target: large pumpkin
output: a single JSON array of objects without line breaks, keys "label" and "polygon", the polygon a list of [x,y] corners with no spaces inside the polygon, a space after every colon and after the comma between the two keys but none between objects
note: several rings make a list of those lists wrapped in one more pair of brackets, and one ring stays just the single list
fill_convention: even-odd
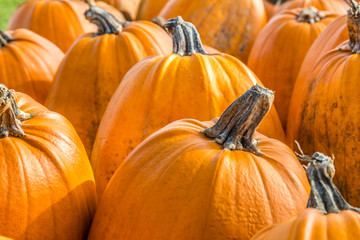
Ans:
[{"label": "large pumpkin", "polygon": [[140,19],[151,20],[159,14],[161,10],[169,0],[141,0],[137,14],[137,19]]},{"label": "large pumpkin", "polygon": [[266,86],[272,89],[277,93],[277,97],[274,103],[277,109],[281,121],[284,128],[286,128],[289,104],[293,87],[299,70],[308,50],[314,41],[324,28],[338,16],[337,14],[319,11],[312,7],[310,8],[298,8],[282,12],[273,17],[263,30],[259,34],[254,44],[249,57],[248,65],[255,73],[264,84]]},{"label": "large pumpkin", "polygon": [[178,0],[169,0],[162,10],[159,15],[167,19],[182,16],[185,20],[193,23],[197,28],[205,44],[215,48],[222,52],[230,54],[238,58],[244,62],[246,62],[255,38],[266,23],[266,14],[262,0],[206,0],[200,1]]},{"label": "large pumpkin", "polygon": [[314,7],[321,11],[328,11],[340,14],[345,14],[348,8],[346,1],[342,0],[290,0],[285,3],[280,7],[279,11],[288,10],[297,8],[301,8]]},{"label": "large pumpkin", "polygon": [[44,107],[26,95],[9,90],[1,83],[0,88],[1,113],[0,148],[1,193],[0,198],[0,234],[15,239],[84,239],[87,235],[97,204],[94,179],[90,164],[84,148],[72,125],[62,116],[54,112],[49,111]]},{"label": "large pumpkin", "polygon": [[[206,54],[202,46],[201,41],[193,25],[183,21],[180,17],[170,21],[167,25],[173,35],[174,47],[174,53],[167,56],[158,56],[145,59],[134,66],[126,75],[109,103],[98,130],[91,159],[97,184],[97,191],[100,196],[111,177],[124,158],[142,141],[149,135],[172,121],[184,118],[195,118],[201,120],[211,119],[220,115],[228,105],[258,81],[255,75],[243,64],[237,59],[229,55],[220,53],[216,54]],[[260,132],[279,139],[283,139],[283,132],[276,112],[273,108],[269,115],[260,127]]]},{"label": "large pumpkin", "polygon": [[[254,131],[264,116],[269,110],[274,96],[272,92],[256,84],[229,107],[215,124],[216,120],[204,122],[193,119],[186,119],[173,122],[150,136],[135,149],[119,167],[105,191],[98,208],[89,235],[89,240],[98,239],[195,239],[248,239],[260,229],[272,223],[280,222],[303,211],[305,207],[309,189],[306,179],[305,172],[290,149],[279,141],[264,136]],[[192,106],[199,109],[204,106]]]},{"label": "large pumpkin", "polygon": [[360,239],[360,209],[353,207],[346,202],[332,181],[335,171],[332,158],[327,157],[320,153],[315,153],[312,157],[304,156],[307,161],[311,161],[307,167],[306,173],[311,187],[311,191],[306,210],[298,216],[277,225],[273,225],[264,229],[251,239],[253,240],[338,240],[342,239],[351,240],[356,240]]},{"label": "large pumpkin", "polygon": [[78,40],[66,55],[56,75],[46,103],[47,107],[64,115],[73,123],[89,154],[90,155],[95,138],[98,126],[109,101],[122,79],[128,70],[139,61],[149,56],[167,54],[171,52],[171,39],[165,31],[155,24],[147,21],[129,22],[121,22],[103,9],[96,7],[92,7],[86,13],[87,18],[98,25],[99,29],[97,33],[90,33],[83,36]]},{"label": "large pumpkin", "polygon": [[339,17],[327,26],[316,39],[307,53],[296,79],[291,97],[288,113],[287,126],[287,136],[289,145],[291,145],[297,137],[297,133],[294,132],[294,126],[297,126],[301,120],[301,114],[299,106],[303,104],[305,95],[307,90],[312,83],[313,79],[310,78],[313,68],[316,64],[319,59],[329,51],[336,48],[339,44],[348,39],[349,34],[348,33],[347,25],[346,23],[347,19],[346,15],[344,15]]},{"label": "large pumpkin", "polygon": [[86,32],[90,32],[95,30],[95,26],[87,21],[83,16],[84,12],[88,9],[88,5],[82,1],[78,0],[29,0],[22,3],[11,17],[8,27],[9,30],[13,30],[19,28],[24,28],[29,29],[46,38],[55,44],[65,53],[70,47],[75,40]]},{"label": "large pumpkin", "polygon": [[1,83],[5,84],[10,87],[28,94],[41,103],[44,103],[46,97],[54,75],[64,55],[54,44],[42,37],[26,29],[18,29],[14,31],[9,31],[5,33],[0,30],[0,55],[2,56],[0,62],[0,75]]},{"label": "large pumpkin", "polygon": [[353,1],[352,6],[348,13],[348,23],[350,40],[343,43],[320,58],[306,81],[312,83],[304,91],[304,95],[303,100],[296,110],[298,114],[294,116],[301,116],[301,120],[294,119],[295,124],[289,129],[292,133],[293,138],[298,140],[303,146],[306,151],[315,151],[314,148],[328,155],[334,154],[337,158],[335,165],[337,170],[337,174],[334,179],[335,184],[340,187],[345,198],[352,204],[360,202],[360,193],[358,190],[360,187],[360,169],[358,145],[360,134],[360,122],[358,119],[360,112],[360,103],[359,96],[360,88],[358,82],[360,75],[359,67],[360,63],[360,20],[360,5]]}]

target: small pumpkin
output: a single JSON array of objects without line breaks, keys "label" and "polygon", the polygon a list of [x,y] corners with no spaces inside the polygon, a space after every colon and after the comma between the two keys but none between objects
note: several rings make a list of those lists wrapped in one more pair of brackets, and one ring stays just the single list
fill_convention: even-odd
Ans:
[{"label": "small pumpkin", "polygon": [[346,1],[342,0],[290,0],[292,1],[288,1],[282,5],[281,6],[279,10],[279,12],[284,10],[288,10],[298,8],[303,8],[314,7],[321,11],[329,11],[335,13],[341,14],[345,14],[348,8]]},{"label": "small pumpkin", "polygon": [[307,167],[306,173],[311,187],[311,191],[306,210],[299,214],[298,216],[279,224],[270,226],[258,233],[251,240],[308,240],[312,239],[317,240],[337,240],[339,239],[354,240],[360,239],[360,209],[349,205],[342,196],[332,181],[335,173],[335,169],[333,164],[334,159],[317,152],[312,156],[300,156],[301,160],[311,161]]},{"label": "small pumpkin", "polygon": [[64,55],[59,48],[49,41],[37,34],[25,29],[17,29],[17,30],[5,32],[0,31],[0,54],[2,57],[0,63],[0,78],[2,83],[12,88],[26,93],[41,103],[43,104],[47,95],[54,75]]},{"label": "small pumpkin", "polygon": [[264,7],[263,0],[227,0],[229,1],[216,0],[190,1],[188,0],[169,0],[158,16],[164,17],[165,19],[174,18],[178,16],[182,16],[184,20],[188,21],[194,24],[202,37],[203,43],[218,50],[232,55],[240,59],[241,61],[246,62],[255,38],[266,23],[266,15]]},{"label": "small pumpkin", "polygon": [[[194,26],[178,17],[169,21],[166,25],[173,38],[173,53],[166,56],[155,56],[143,60],[130,69],[114,94],[105,112],[99,127],[93,149],[91,160],[97,183],[98,196],[101,195],[111,177],[117,168],[129,153],[149,135],[173,121],[184,118],[195,118],[201,120],[211,119],[220,115],[230,103],[259,81],[256,76],[240,61],[234,57],[222,53],[214,54],[207,54],[203,48],[199,35]],[[270,113],[261,125],[259,131],[269,136],[283,140],[284,136],[275,108]],[[203,106],[195,109],[194,105]]]},{"label": "small pumpkin", "polygon": [[69,121],[59,114],[50,111],[25,94],[15,92],[7,89],[4,85],[0,83],[0,126],[0,173],[2,180],[0,186],[0,234],[11,238],[35,240],[42,239],[84,239],[87,235],[97,204],[94,179],[91,167],[84,148],[79,137]]},{"label": "small pumpkin", "polygon": [[139,61],[149,56],[166,54],[171,52],[171,39],[165,31],[155,24],[147,21],[127,22],[117,19],[103,9],[93,6],[85,14],[90,21],[98,25],[98,32],[87,34],[78,39],[69,52],[67,53],[56,74],[45,105],[50,109],[59,112],[68,118],[74,125],[90,157],[98,126],[109,101],[121,81],[128,70]]},{"label": "small pumpkin", "polygon": [[11,17],[9,22],[8,29],[13,30],[20,28],[26,28],[44,37],[52,42],[60,48],[65,53],[77,38],[87,32],[95,31],[96,27],[85,19],[83,14],[88,9],[88,5],[82,1],[76,0],[30,0],[24,2],[19,6]]},{"label": "small pumpkin", "polygon": [[274,97],[273,92],[256,84],[228,107],[220,118],[203,122],[193,119],[185,119],[176,121],[155,132],[139,145],[121,164],[104,192],[93,222],[88,239],[190,239],[248,239],[263,227],[276,222],[280,222],[303,211],[305,207],[309,189],[304,171],[292,151],[284,144],[277,140],[266,137],[254,131],[270,108]]},{"label": "small pumpkin", "polygon": [[304,102],[304,98],[308,88],[312,83],[313,79],[310,78],[313,69],[319,59],[329,51],[336,48],[340,43],[347,40],[349,35],[346,22],[348,16],[344,15],[337,18],[324,29],[316,39],[311,46],[304,59],[296,79],[292,93],[289,108],[287,123],[287,139],[290,146],[297,138],[294,131],[295,127],[294,126],[298,125],[301,120],[301,114],[299,106]]},{"label": "small pumpkin", "polygon": [[360,134],[360,121],[357,120],[360,113],[360,102],[358,97],[360,90],[358,82],[360,75],[359,69],[360,61],[359,52],[360,54],[360,6],[356,1],[351,1],[351,8],[348,12],[348,20],[349,40],[344,42],[321,57],[313,68],[306,81],[311,83],[304,91],[303,101],[298,105],[296,110],[301,117],[300,121],[294,119],[294,123],[291,128],[292,136],[301,143],[305,151],[315,151],[317,149],[327,155],[335,154],[337,158],[335,165],[337,170],[337,174],[334,179],[335,184],[342,189],[342,193],[351,205],[360,202],[360,193],[358,190],[360,187],[360,168],[358,150],[358,141]]},{"label": "small pumpkin", "polygon": [[333,21],[339,15],[334,13],[318,11],[315,7],[309,8],[299,8],[281,12],[274,16],[259,34],[255,41],[248,60],[248,65],[255,73],[264,84],[266,86],[274,90],[278,94],[274,104],[278,112],[281,121],[284,128],[286,128],[287,119],[290,100],[294,84],[304,58],[307,52],[317,37],[327,25]]}]

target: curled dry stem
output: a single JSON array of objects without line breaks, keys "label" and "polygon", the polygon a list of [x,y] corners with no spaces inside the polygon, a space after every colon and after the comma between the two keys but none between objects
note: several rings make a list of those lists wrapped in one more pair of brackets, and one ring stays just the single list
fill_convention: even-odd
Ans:
[{"label": "curled dry stem", "polygon": [[25,134],[22,128],[22,123],[20,122],[30,119],[33,115],[24,112],[19,109],[15,99],[15,90],[8,90],[6,86],[0,83],[0,138],[8,137],[9,135],[19,137],[24,137]]},{"label": "curled dry stem", "polygon": [[206,137],[215,139],[215,142],[223,146],[224,149],[235,150],[241,150],[253,153],[257,155],[262,155],[262,153],[257,146],[258,142],[253,137],[256,129],[269,110],[274,99],[274,92],[259,85],[255,85],[236,100],[227,108],[218,121],[213,127],[205,129],[201,131]]},{"label": "curled dry stem", "polygon": [[295,153],[299,160],[309,162],[306,169],[306,174],[311,187],[311,191],[307,205],[307,208],[315,208],[324,214],[334,213],[338,213],[345,210],[352,210],[360,213],[360,209],[352,206],[346,202],[339,191],[334,184],[332,180],[335,174],[335,169],[334,164],[335,156],[330,157],[318,152],[314,153],[312,156],[304,155],[298,143],[296,143],[301,153]]}]

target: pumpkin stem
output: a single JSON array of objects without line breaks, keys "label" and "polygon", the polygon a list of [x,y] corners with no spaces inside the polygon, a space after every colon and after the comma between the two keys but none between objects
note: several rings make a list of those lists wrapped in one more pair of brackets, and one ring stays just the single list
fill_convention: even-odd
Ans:
[{"label": "pumpkin stem", "polygon": [[274,92],[257,84],[256,84],[231,104],[225,111],[214,126],[201,131],[206,137],[215,139],[215,142],[223,146],[224,149],[237,150],[241,150],[253,153],[257,155],[263,155],[257,146],[258,142],[253,138],[254,132],[270,108],[274,99]]},{"label": "pumpkin stem", "polygon": [[91,6],[95,6],[96,5],[94,0],[82,0],[91,7]]},{"label": "pumpkin stem", "polygon": [[303,10],[298,14],[297,19],[298,22],[306,22],[312,24],[319,21],[325,17],[325,14],[321,11],[312,6],[310,7],[301,9]]},{"label": "pumpkin stem", "polygon": [[95,6],[90,6],[90,9],[85,12],[85,17],[92,23],[98,26],[98,32],[92,36],[98,36],[106,34],[117,34],[117,33],[122,31],[123,28],[126,24],[126,22],[119,19],[103,9]]},{"label": "pumpkin stem", "polygon": [[164,18],[160,16],[157,16],[153,18],[152,21],[152,22],[156,24],[162,28],[164,28],[166,30],[164,26],[167,22],[168,21]]},{"label": "pumpkin stem", "polygon": [[207,54],[203,47],[199,34],[195,27],[192,23],[186,22],[179,15],[177,18],[170,19],[168,22],[163,25],[166,30],[171,34],[173,41],[173,53],[177,54],[181,56],[190,56],[195,53]]},{"label": "pumpkin stem", "polygon": [[347,47],[342,50],[349,50],[353,53],[360,53],[360,4],[353,0],[349,0],[350,9],[348,10],[347,19],[348,28],[349,34],[349,43]]},{"label": "pumpkin stem", "polygon": [[24,112],[19,109],[15,99],[15,90],[8,90],[4,84],[0,84],[0,138],[8,137],[10,135],[18,137],[24,137],[25,135],[24,131],[22,130],[22,126],[21,122],[30,119],[33,115]]},{"label": "pumpkin stem", "polygon": [[273,4],[273,5],[280,6],[287,1],[289,0],[266,0],[269,2]]},{"label": "pumpkin stem", "polygon": [[307,208],[315,208],[324,214],[334,213],[338,213],[344,210],[352,210],[360,213],[360,209],[353,207],[347,203],[341,194],[332,181],[335,174],[334,157],[328,157],[321,153],[317,152],[310,156],[302,154],[304,153],[299,154],[295,152],[295,153],[299,160],[309,162],[306,168],[306,174],[311,187],[311,191],[307,205]]},{"label": "pumpkin stem", "polygon": [[5,46],[12,40],[11,37],[6,34],[2,31],[0,29],[0,48],[1,48]]}]

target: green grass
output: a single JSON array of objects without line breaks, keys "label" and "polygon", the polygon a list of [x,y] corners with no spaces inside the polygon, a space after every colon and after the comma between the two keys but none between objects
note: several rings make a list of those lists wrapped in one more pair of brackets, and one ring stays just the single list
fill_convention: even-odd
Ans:
[{"label": "green grass", "polygon": [[12,14],[15,10],[17,6],[21,4],[25,0],[0,0],[0,29],[2,30],[6,30],[7,25],[10,18]]}]

